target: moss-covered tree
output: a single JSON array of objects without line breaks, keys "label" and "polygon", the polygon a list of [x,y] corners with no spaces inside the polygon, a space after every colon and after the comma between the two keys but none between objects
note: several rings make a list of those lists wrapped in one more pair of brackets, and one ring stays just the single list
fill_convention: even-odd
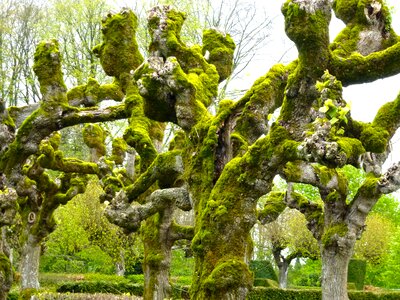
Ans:
[{"label": "moss-covered tree", "polygon": [[[255,82],[252,88],[238,101],[220,101],[217,113],[213,116],[207,109],[217,94],[218,83],[229,74],[234,45],[229,36],[216,31],[205,32],[203,49],[198,45],[188,47],[180,40],[180,31],[186,15],[166,6],[160,6],[150,10],[148,20],[151,37],[148,59],[143,60],[135,41],[136,17],[128,9],[103,20],[103,43],[94,48],[106,73],[114,78],[113,84],[101,85],[91,79],[85,84],[66,91],[60,68],[60,56],[56,41],[43,42],[37,47],[34,69],[41,85],[42,100],[40,106],[20,122],[30,109],[2,111],[0,169],[5,182],[3,189],[16,190],[28,216],[35,217],[33,227],[41,220],[50,220],[43,207],[57,205],[62,193],[70,196],[76,189],[73,175],[65,192],[62,184],[52,183],[43,169],[54,169],[67,174],[95,173],[100,178],[104,192],[102,200],[110,202],[107,211],[108,218],[128,231],[137,230],[145,219],[142,229],[145,247],[146,299],[162,299],[169,294],[168,271],[171,247],[175,239],[193,237],[192,248],[196,261],[191,292],[192,299],[245,299],[254,279],[247,265],[252,249],[250,231],[257,219],[256,209],[259,198],[271,191],[274,177],[280,174],[290,185],[271,212],[276,214],[285,206],[296,208],[305,214],[309,228],[319,243],[323,262],[322,277],[323,299],[347,299],[346,279],[347,267],[356,240],[361,234],[367,215],[380,196],[398,189],[400,185],[398,163],[383,174],[380,168],[389,151],[388,143],[400,124],[399,98],[382,106],[373,122],[366,124],[353,120],[342,96],[342,85],[373,81],[400,72],[400,42],[390,26],[389,11],[381,0],[340,1],[318,0],[288,0],[283,6],[286,34],[297,45],[299,58],[288,66],[277,65]],[[56,131],[76,124],[129,119],[129,126],[123,138],[140,155],[140,163],[133,178],[126,180],[125,173],[115,169],[111,160],[104,156],[96,163],[62,159],[49,138]],[[346,165],[364,168],[369,175],[352,199],[348,199],[348,184],[340,169]],[[165,122],[172,122],[182,129],[175,137],[169,151],[159,154],[157,144],[161,139]],[[186,210],[193,206],[195,217],[195,229],[176,226],[171,215],[176,206]],[[292,190],[294,181],[318,187],[323,206],[312,202]],[[328,30],[332,9],[348,25],[333,44],[329,42]],[[105,99],[112,99],[122,103],[99,109],[98,104]],[[280,111],[277,121],[269,122],[268,118],[279,107]],[[212,58],[202,53],[221,51]]]}]

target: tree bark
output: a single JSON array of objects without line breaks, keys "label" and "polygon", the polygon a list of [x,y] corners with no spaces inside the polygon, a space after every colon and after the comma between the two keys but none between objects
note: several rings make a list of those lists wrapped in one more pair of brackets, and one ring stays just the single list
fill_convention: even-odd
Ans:
[{"label": "tree bark", "polygon": [[28,233],[26,242],[23,247],[21,255],[21,264],[20,268],[21,276],[21,289],[40,289],[39,278],[39,262],[40,258],[41,248],[40,244],[37,239],[32,233]]},{"label": "tree bark", "polygon": [[125,274],[126,269],[125,264],[125,257],[124,250],[121,250],[120,253],[120,261],[119,261],[115,263],[116,271],[116,275],[119,276],[124,276]]},{"label": "tree bark", "polygon": [[278,265],[279,269],[279,287],[283,289],[285,289],[287,288],[288,278],[288,271],[289,263],[287,260],[283,259],[283,261]]},{"label": "tree bark", "polygon": [[348,300],[347,285],[347,278],[348,266],[351,256],[351,251],[341,251],[338,246],[334,246],[327,248],[322,248],[321,254],[322,262],[322,300]]},{"label": "tree bark", "polygon": [[6,241],[6,237],[5,233],[6,227],[2,227],[0,237],[0,300],[7,300],[7,295],[11,287],[13,280],[13,273],[12,266],[11,262],[9,258],[10,254]]},{"label": "tree bark", "polygon": [[171,260],[171,253],[173,241],[170,240],[169,233],[169,229],[171,225],[173,214],[173,207],[168,207],[163,211],[158,213],[148,219],[142,232],[145,250],[145,257],[143,265],[145,279],[144,288],[144,300],[160,300],[169,299],[171,296],[171,286],[169,280],[169,271]]}]

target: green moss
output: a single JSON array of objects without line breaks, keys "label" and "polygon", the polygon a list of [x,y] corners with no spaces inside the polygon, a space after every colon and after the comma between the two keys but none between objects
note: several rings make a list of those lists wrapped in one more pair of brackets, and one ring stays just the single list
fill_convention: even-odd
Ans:
[{"label": "green moss", "polygon": [[114,83],[101,85],[93,78],[89,78],[86,85],[80,85],[71,89],[67,93],[67,98],[70,103],[78,102],[87,107],[94,106],[98,105],[99,102],[107,99],[111,99],[115,101],[120,101],[124,98],[124,94],[119,85]]},{"label": "green moss", "polygon": [[[207,63],[201,52],[200,46],[187,47],[180,39],[180,32],[185,16],[181,13],[174,10],[169,7],[165,6],[163,7],[156,7],[151,11],[149,21],[149,29],[152,36],[152,41],[150,47],[150,53],[154,53],[157,57],[162,56],[169,69],[171,74],[165,74],[168,82],[172,80],[174,84],[166,85],[160,82],[160,79],[153,76],[155,70],[151,69],[151,65],[145,64],[135,72],[135,79],[140,80],[142,88],[141,92],[145,100],[144,107],[146,116],[158,121],[164,122],[168,121],[177,124],[188,131],[204,116],[209,114],[205,107],[211,104],[212,100],[217,94],[219,77],[216,69],[214,65]],[[166,23],[160,25],[161,19]],[[167,18],[165,21],[165,14]]]},{"label": "green moss", "polygon": [[264,223],[269,222],[276,220],[286,207],[286,205],[284,202],[285,193],[283,192],[270,192],[267,196],[265,204],[263,209],[262,210],[257,212],[257,215],[258,219]]},{"label": "green moss", "polygon": [[346,24],[353,20],[354,20],[357,10],[357,5],[359,1],[360,0],[335,0],[333,3],[332,7],[335,13],[336,17],[342,20]]},{"label": "green moss", "polygon": [[33,69],[40,83],[41,87],[41,91],[43,95],[47,93],[49,86],[53,85],[61,88],[66,89],[63,79],[61,69],[61,55],[59,51],[59,45],[57,40],[51,40],[49,41],[44,41],[38,44],[34,56],[34,62]]},{"label": "green moss", "polygon": [[112,155],[110,159],[114,161],[115,161],[116,164],[122,164],[124,160],[125,154],[127,149],[127,145],[124,139],[122,138],[114,138],[112,142]]},{"label": "green moss", "polygon": [[86,145],[90,148],[96,149],[97,153],[101,156],[104,156],[106,153],[106,149],[105,144],[106,134],[105,132],[100,125],[96,124],[86,124],[83,129],[82,133],[83,135],[83,139]]},{"label": "green moss", "polygon": [[236,124],[235,131],[246,140],[246,143],[252,143],[263,134],[266,134],[266,125],[268,121],[266,116],[273,113],[282,104],[285,86],[286,86],[288,73],[294,69],[295,64],[292,64],[286,67],[282,65],[278,64],[270,69],[267,74],[256,80],[253,85],[239,101],[235,106],[240,107],[245,106],[242,110],[241,115],[238,119]]},{"label": "green moss", "polygon": [[282,12],[285,17],[285,29],[286,33],[291,40],[295,42],[299,50],[299,54],[300,58],[305,55],[307,55],[304,50],[312,50],[310,54],[314,55],[316,48],[320,50],[321,46],[327,46],[329,42],[328,37],[328,27],[330,20],[330,11],[317,10],[312,13],[307,13],[306,10],[301,8],[300,4],[289,1],[286,1],[282,8]]},{"label": "green moss", "polygon": [[388,144],[389,132],[384,128],[376,127],[372,126],[368,126],[366,127],[365,127],[361,134],[360,139],[366,151],[376,153],[381,153],[385,151]]},{"label": "green moss", "polygon": [[[253,277],[247,265],[242,261],[234,259],[218,263],[212,272],[204,282],[205,287],[208,291],[208,299],[221,299],[221,295],[223,295],[227,293],[238,286],[242,286],[250,290],[253,282]],[[232,297],[236,297],[239,295],[232,295]]]},{"label": "green moss", "polygon": [[[349,57],[353,52],[358,51],[358,43],[360,40],[360,35],[362,31],[368,30],[372,26],[370,21],[366,18],[365,13],[373,2],[370,0],[335,0],[333,3],[333,8],[337,17],[345,22],[346,28],[342,30],[336,38],[331,46],[331,50],[333,50],[335,55],[343,57]],[[386,1],[377,0],[376,2],[382,5],[381,10],[376,16],[379,22],[381,22],[382,38],[380,48],[379,50],[382,50],[393,45],[397,42],[397,37],[391,27],[391,17],[390,12],[385,2]]]},{"label": "green moss", "polygon": [[233,56],[235,48],[235,44],[229,34],[224,34],[214,29],[210,29],[203,31],[203,45],[202,50],[203,56],[208,50],[208,62],[215,65],[219,75],[219,81],[221,82],[230,76],[232,72],[233,62]]},{"label": "green moss", "polygon": [[294,162],[289,162],[285,165],[284,170],[285,175],[290,181],[295,182],[296,182],[300,180],[302,176],[302,171],[300,168],[298,163]]},{"label": "green moss", "polygon": [[134,70],[142,63],[143,58],[139,51],[135,36],[138,22],[135,14],[131,11],[127,9],[123,9],[120,13],[114,14],[109,13],[107,17],[102,22],[103,43],[95,47],[93,51],[100,59],[103,68],[107,75],[119,78],[124,73],[128,73],[132,70]]},{"label": "green moss", "polygon": [[129,125],[124,134],[124,138],[127,144],[135,149],[141,157],[141,170],[144,171],[153,161],[157,155],[157,150],[156,150],[152,139],[157,140],[161,140],[163,135],[160,125],[156,122],[151,120],[145,116],[143,99],[139,94],[136,84],[131,83],[127,86],[127,90],[125,102],[127,109],[131,111],[131,115],[129,121]]},{"label": "green moss", "polygon": [[341,223],[330,226],[324,229],[324,232],[321,239],[322,244],[326,247],[333,244],[334,243],[336,243],[338,237],[343,237],[348,233],[348,229],[346,225],[342,223]]},{"label": "green moss", "polygon": [[340,148],[345,154],[348,160],[348,164],[358,165],[358,159],[361,154],[365,153],[366,149],[364,146],[365,144],[354,138],[341,137],[336,139],[336,141],[340,147]]},{"label": "green moss", "polygon": [[25,290],[21,290],[19,294],[18,300],[29,300],[33,298],[39,291],[35,289],[23,289]]},{"label": "green moss", "polygon": [[10,284],[11,287],[11,283],[13,276],[12,267],[11,263],[9,259],[5,254],[1,253],[0,254],[0,278],[4,284]]}]

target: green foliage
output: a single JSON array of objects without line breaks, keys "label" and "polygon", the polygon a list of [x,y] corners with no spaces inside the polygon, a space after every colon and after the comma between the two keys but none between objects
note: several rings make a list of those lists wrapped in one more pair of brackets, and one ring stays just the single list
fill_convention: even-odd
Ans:
[{"label": "green foliage", "polygon": [[[271,300],[321,300],[322,298],[321,290],[317,289],[297,290],[288,289],[286,290],[273,288],[255,287],[249,294],[247,298],[249,300],[262,300],[266,299]],[[349,300],[395,300],[400,298],[400,292],[385,292],[377,293],[371,292],[349,291]]]},{"label": "green foliage", "polygon": [[122,282],[100,281],[83,281],[79,282],[75,282],[65,283],[60,286],[57,290],[57,292],[64,293],[104,293],[121,294],[128,293],[139,296],[143,296],[143,285],[131,283]]},{"label": "green foliage", "polygon": [[386,262],[386,266],[380,275],[381,281],[384,286],[388,288],[400,288],[400,259],[399,261],[400,253],[400,230],[398,227],[393,236],[390,245],[390,250],[388,259]]},{"label": "green foliage", "polygon": [[348,282],[356,283],[355,284],[357,289],[359,290],[363,290],[365,277],[366,273],[366,261],[364,260],[355,259],[351,259],[349,263],[348,270]]},{"label": "green foliage", "polygon": [[99,198],[101,190],[97,183],[90,182],[85,193],[74,198],[66,205],[59,208],[56,212],[55,217],[58,223],[56,230],[50,234],[45,244],[45,252],[41,259],[40,267],[42,272],[67,272],[76,273],[99,272],[111,274],[115,271],[115,262],[117,264],[122,258],[125,262],[127,273],[136,273],[140,271],[137,265],[141,263],[142,251],[140,241],[133,235],[127,236],[117,227],[109,223],[103,214],[104,205],[100,204]]},{"label": "green foliage", "polygon": [[391,237],[394,231],[394,227],[392,222],[385,217],[380,214],[375,213],[371,213],[367,218],[366,223],[366,229],[363,233],[361,237],[356,243],[355,248],[355,257],[366,260],[369,263],[376,266],[384,262],[387,258],[390,248],[390,243]]},{"label": "green foliage", "polygon": [[267,260],[251,260],[249,266],[250,270],[254,273],[254,278],[259,279],[269,279],[273,280],[277,282],[278,278],[276,273],[271,262]]},{"label": "green foliage", "polygon": [[185,251],[182,249],[172,250],[172,257],[170,271],[171,276],[179,277],[184,276],[184,277],[188,277],[192,276],[194,268],[194,258],[192,257],[186,257],[185,255]]},{"label": "green foliage", "polygon": [[279,283],[276,281],[271,279],[261,278],[255,278],[254,280],[254,284],[252,285],[256,286],[269,287],[277,288],[279,287]]},{"label": "green foliage", "polygon": [[299,259],[297,259],[294,267],[289,270],[288,279],[290,285],[294,286],[298,286],[317,287],[321,286],[321,260],[315,260],[307,259],[305,263],[301,264]]},{"label": "green foliage", "polygon": [[249,300],[260,300],[264,299],[273,300],[321,300],[321,290],[296,290],[271,288],[259,287],[255,287],[249,294],[247,298]]}]

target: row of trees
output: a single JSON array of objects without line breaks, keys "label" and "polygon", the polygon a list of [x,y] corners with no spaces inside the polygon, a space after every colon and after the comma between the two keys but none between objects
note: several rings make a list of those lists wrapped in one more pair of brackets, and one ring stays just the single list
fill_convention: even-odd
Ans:
[{"label": "row of trees", "polygon": [[[106,211],[107,218],[127,232],[141,231],[144,247],[145,299],[162,299],[169,296],[168,268],[171,260],[171,248],[178,239],[191,239],[195,265],[191,294],[193,299],[244,299],[254,280],[247,264],[252,252],[250,231],[258,218],[263,222],[272,221],[287,207],[295,208],[305,215],[309,229],[319,244],[322,262],[322,299],[347,299],[346,270],[357,239],[361,236],[367,215],[381,196],[399,188],[399,166],[395,165],[383,174],[381,167],[390,150],[388,145],[399,124],[398,99],[383,106],[371,124],[352,120],[347,104],[341,96],[343,85],[370,81],[399,73],[397,59],[400,45],[390,25],[390,12],[383,3],[317,0],[290,0],[283,5],[286,33],[298,48],[299,58],[288,66],[276,65],[236,102],[220,101],[215,115],[206,110],[218,97],[218,85],[232,75],[235,43],[230,36],[213,29],[204,31],[201,45],[187,46],[180,37],[185,15],[165,5],[151,9],[148,16],[149,46],[144,59],[136,39],[137,17],[128,9],[102,19],[102,43],[94,47],[93,54],[99,57],[103,69],[114,81],[102,84],[92,77],[81,84],[68,89],[62,73],[61,48],[56,40],[40,42],[35,51],[33,69],[38,79],[41,96],[39,104],[17,109],[3,107],[1,111],[0,161],[3,214],[7,216],[1,225],[8,225],[17,209],[22,221],[23,241],[21,269],[23,287],[38,287],[37,276],[40,241],[54,229],[53,211],[86,189],[88,175],[96,175],[102,186],[102,201],[108,204]],[[91,149],[91,161],[66,157],[60,147],[60,130],[85,123],[83,130],[84,143]],[[110,150],[105,146],[106,134],[96,123],[123,119],[129,122],[122,138],[114,139]],[[347,165],[365,169],[367,177],[354,194],[349,192],[349,183],[341,168]],[[332,10],[348,25],[331,45],[328,30]],[[173,212],[177,209],[194,210],[195,227],[181,226],[174,221]],[[180,127],[167,151],[159,153],[166,121]],[[11,275],[6,244],[2,243],[2,264],[3,296],[8,291]],[[295,188],[295,182],[310,185],[317,189],[319,202],[308,198]],[[285,192],[272,190],[275,175],[281,176],[288,184]],[[257,212],[257,201],[267,194],[264,208]],[[269,116],[280,108],[278,119],[269,123]],[[111,99],[117,103],[101,108],[101,101]],[[128,155],[129,147],[134,148],[138,156]]]}]

